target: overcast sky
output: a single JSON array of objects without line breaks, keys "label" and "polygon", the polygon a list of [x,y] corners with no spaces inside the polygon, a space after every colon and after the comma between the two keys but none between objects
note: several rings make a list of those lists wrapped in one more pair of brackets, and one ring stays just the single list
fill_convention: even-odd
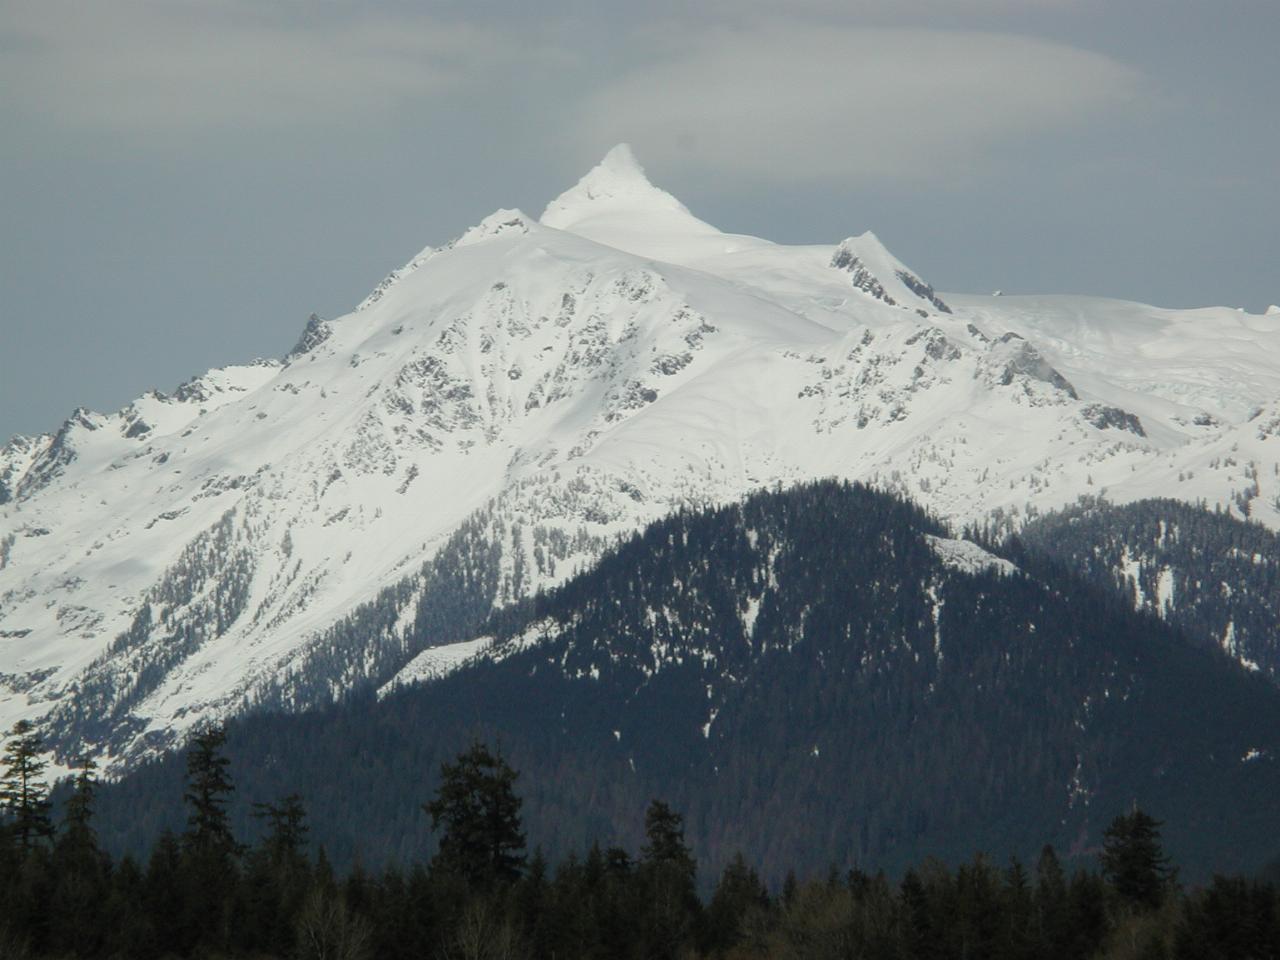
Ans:
[{"label": "overcast sky", "polygon": [[288,351],[311,311],[337,317],[424,245],[444,242],[498,207],[519,206],[534,215],[619,141],[630,141],[654,180],[716,226],[787,242],[833,242],[871,228],[903,260],[943,291],[1084,292],[1176,306],[1224,304],[1260,311],[1280,297],[1280,10],[1274,0],[843,0],[683,2],[366,3],[332,0],[0,0],[0,437],[53,430],[76,405],[112,411],[150,387],[166,389],[212,366]]}]

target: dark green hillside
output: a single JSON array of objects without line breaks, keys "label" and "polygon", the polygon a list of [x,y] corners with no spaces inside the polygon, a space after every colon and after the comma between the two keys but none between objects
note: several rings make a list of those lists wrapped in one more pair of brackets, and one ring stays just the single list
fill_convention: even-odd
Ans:
[{"label": "dark green hillside", "polygon": [[1280,535],[1260,525],[1178,501],[1157,499],[1116,506],[1097,500],[1033,521],[1017,537],[1025,549],[1077,571],[1095,583],[1121,591],[1134,604],[1162,616],[1205,645],[1225,649],[1231,656],[1255,664],[1261,672],[1280,684]]},{"label": "dark green hillside", "polygon": [[[521,774],[529,840],[554,856],[597,840],[635,848],[646,803],[659,796],[684,812],[690,841],[705,863],[718,868],[740,849],[773,880],[788,867],[813,873],[830,865],[899,868],[929,853],[959,861],[976,849],[1031,858],[1048,841],[1068,855],[1091,855],[1109,819],[1136,801],[1165,822],[1168,848],[1187,876],[1258,867],[1280,847],[1280,691],[1149,615],[1134,612],[1124,597],[1041,563],[1035,577],[962,572],[944,564],[926,538],[945,532],[913,505],[859,486],[825,483],[753,496],[741,505],[660,520],[560,590],[494,616],[487,631],[499,635],[493,658],[439,681],[377,700],[367,695],[320,714],[257,717],[234,725],[227,744],[238,788],[240,829],[248,833],[247,803],[299,792],[308,800],[315,836],[338,863],[406,861],[430,849],[428,821],[419,806],[435,789],[439,766],[478,736],[497,743]],[[179,826],[180,763],[150,767],[102,794],[103,834],[115,847],[142,848],[165,826]]]}]

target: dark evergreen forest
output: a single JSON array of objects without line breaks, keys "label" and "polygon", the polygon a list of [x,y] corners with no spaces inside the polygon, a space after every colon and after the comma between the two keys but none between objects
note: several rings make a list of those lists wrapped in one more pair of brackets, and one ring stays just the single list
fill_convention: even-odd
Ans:
[{"label": "dark evergreen forest", "polygon": [[1200,643],[1254,664],[1259,671],[1280,684],[1280,536],[1264,526],[1179,501],[1156,498],[1116,507],[1098,499],[1033,521],[1002,548],[1011,555],[1048,557],[1103,587],[1119,591],[1133,603],[1165,617]]},{"label": "dark evergreen forest", "polygon": [[[1024,550],[1025,573],[966,572],[944,562],[928,540],[948,532],[915,506],[865,487],[831,482],[757,494],[737,506],[671,515],[619,546],[592,569],[556,590],[495,614],[481,629],[497,638],[488,656],[449,677],[377,699],[368,688],[321,712],[247,717],[227,727],[229,772],[239,787],[227,815],[237,837],[257,836],[252,803],[297,793],[306,798],[312,836],[338,871],[423,862],[437,847],[420,804],[438,788],[441,765],[477,738],[497,745],[522,775],[524,821],[551,861],[600,846],[639,849],[647,802],[661,796],[680,812],[708,884],[741,852],[771,886],[787,874],[887,870],[894,878],[929,855],[956,868],[980,849],[1002,864],[1012,855],[1032,863],[1045,843],[1054,844],[1068,870],[1093,861],[1111,817],[1137,803],[1165,821],[1164,842],[1189,882],[1205,882],[1216,872],[1252,872],[1280,852],[1280,690],[1176,626],[1133,608],[1121,593]],[[163,832],[183,829],[182,759],[154,763],[101,791],[97,830],[112,855],[146,856]]]},{"label": "dark evergreen forest", "polygon": [[438,788],[417,811],[439,839],[434,857],[372,872],[358,865],[339,873],[312,840],[305,802],[294,793],[254,808],[261,828],[253,846],[241,845],[226,814],[235,788],[222,729],[205,729],[194,737],[185,757],[183,829],[165,833],[140,857],[113,858],[102,849],[95,829],[96,783],[88,764],[80,773],[56,831],[40,788],[27,789],[42,746],[29,727],[16,733],[4,758],[6,819],[0,830],[0,955],[6,960],[220,958],[315,960],[370,960],[564,958],[627,960],[814,958],[885,960],[1085,960],[1089,958],[1167,958],[1203,960],[1280,957],[1280,890],[1272,881],[1220,876],[1199,887],[1184,888],[1162,845],[1161,823],[1136,806],[1110,820],[1096,862],[1068,869],[1052,846],[1043,846],[1032,865],[976,855],[955,866],[928,858],[892,880],[884,872],[834,868],[800,879],[792,871],[772,890],[750,862],[738,854],[707,881],[708,895],[699,896],[698,867],[681,812],[659,799],[646,804],[639,850],[595,844],[550,863],[524,832],[521,791],[531,785],[496,751],[478,741],[441,767]]}]

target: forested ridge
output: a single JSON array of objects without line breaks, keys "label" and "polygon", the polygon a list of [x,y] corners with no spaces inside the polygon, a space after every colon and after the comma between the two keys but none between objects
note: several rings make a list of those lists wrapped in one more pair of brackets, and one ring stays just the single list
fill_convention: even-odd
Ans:
[{"label": "forested ridge", "polygon": [[894,960],[1086,960],[1090,958],[1271,958],[1280,956],[1280,891],[1272,880],[1217,876],[1205,885],[1184,889],[1161,844],[1161,823],[1136,807],[1111,819],[1095,862],[1068,869],[1052,846],[1045,845],[1032,865],[975,855],[955,868],[928,858],[893,878],[880,871],[830,869],[809,877],[791,872],[771,889],[748,859],[736,854],[699,895],[698,864],[680,813],[661,799],[647,803],[639,850],[595,845],[549,862],[524,830],[521,792],[526,783],[500,752],[478,742],[441,767],[439,787],[418,809],[440,840],[433,857],[379,870],[336,870],[311,840],[305,801],[295,793],[255,807],[261,827],[252,846],[240,843],[225,813],[236,786],[228,774],[224,731],[207,728],[194,738],[185,758],[184,829],[163,835],[143,856],[114,859],[101,848],[94,826],[96,785],[89,765],[82,769],[56,830],[41,790],[25,779],[41,745],[28,728],[16,731],[5,760],[4,800],[7,815],[0,830],[0,954],[5,960],[235,958],[250,960],[416,960],[420,958],[598,958],[604,960],[687,958],[860,958]]},{"label": "forested ridge", "polygon": [[1134,604],[1176,624],[1198,643],[1220,649],[1280,684],[1280,535],[1260,524],[1179,501],[1155,498],[1118,506],[1099,500],[1086,500],[1070,508],[1032,521],[1000,548],[1025,560],[1030,556],[1051,559],[1103,587],[1116,590]]},{"label": "forested ridge", "polygon": [[[1093,855],[1110,816],[1136,802],[1166,819],[1165,843],[1192,883],[1218,872],[1252,871],[1280,852],[1280,692],[1127,599],[1049,561],[1035,562],[1023,573],[956,569],[930,544],[948,531],[910,503],[864,487],[831,482],[757,494],[738,505],[676,514],[647,528],[565,586],[495,615],[483,628],[496,638],[489,656],[445,678],[377,698],[367,691],[323,712],[243,718],[227,727],[231,771],[247,798],[306,795],[314,836],[340,871],[359,861],[371,869],[431,857],[436,842],[418,807],[436,786],[440,765],[476,738],[495,743],[525,776],[525,821],[550,859],[557,860],[594,843],[637,849],[646,802],[658,795],[676,806],[709,877],[741,851],[770,884],[789,870],[904,869],[931,854],[954,866],[980,848],[1002,863],[1011,854],[1030,862],[1047,841],[1071,864]],[[182,829],[181,759],[170,757],[102,790],[99,823],[103,842],[114,854],[144,855],[162,831]],[[247,799],[228,808],[236,832],[250,836],[255,823]]]}]

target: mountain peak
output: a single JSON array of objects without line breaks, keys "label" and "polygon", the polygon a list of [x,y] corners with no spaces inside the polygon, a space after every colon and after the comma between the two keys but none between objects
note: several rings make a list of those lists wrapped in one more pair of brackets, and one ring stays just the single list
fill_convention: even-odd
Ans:
[{"label": "mountain peak", "polygon": [[604,158],[572,187],[550,203],[540,219],[543,224],[559,229],[571,229],[582,221],[604,214],[666,212],[686,215],[693,219],[684,205],[672,195],[653,185],[628,144],[622,143],[611,149]]},{"label": "mountain peak", "polygon": [[872,230],[867,230],[856,236],[850,236],[841,242],[838,249],[849,251],[851,255],[858,256],[867,259],[881,260],[892,263],[896,266],[901,264]]},{"label": "mountain peak", "polygon": [[620,181],[637,181],[645,186],[652,186],[648,179],[642,166],[636,157],[629,143],[620,143],[609,150],[599,164],[589,172],[588,177],[595,175],[602,178],[606,175]]},{"label": "mountain peak", "polygon": [[853,286],[888,305],[913,309],[923,317],[934,311],[951,314],[951,308],[937,297],[932,287],[909,269],[888,250],[875,234],[868,230],[858,236],[847,238],[837,248],[830,265],[851,274]]}]

